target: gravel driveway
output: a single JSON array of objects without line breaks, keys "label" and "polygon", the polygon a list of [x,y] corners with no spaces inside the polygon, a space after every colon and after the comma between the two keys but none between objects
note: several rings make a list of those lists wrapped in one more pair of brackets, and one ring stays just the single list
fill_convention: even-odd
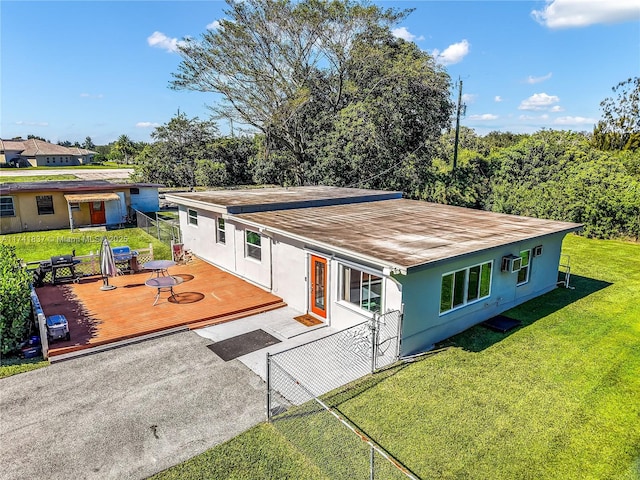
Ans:
[{"label": "gravel driveway", "polygon": [[206,347],[211,341],[192,332],[183,332],[52,365],[45,368],[0,380],[0,479],[40,478],[59,479],[141,479],[195,455],[230,438],[265,419],[265,389],[263,381],[237,360],[225,363]]}]

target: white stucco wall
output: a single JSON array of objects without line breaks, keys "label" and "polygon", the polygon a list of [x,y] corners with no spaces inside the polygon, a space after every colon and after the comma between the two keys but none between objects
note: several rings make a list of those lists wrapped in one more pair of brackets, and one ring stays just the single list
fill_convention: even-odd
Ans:
[{"label": "white stucco wall", "polygon": [[142,212],[155,212],[159,210],[159,202],[158,187],[138,187],[139,193],[137,194],[130,194],[130,203],[131,207]]},{"label": "white stucco wall", "polygon": [[122,223],[126,220],[127,211],[125,201],[125,192],[121,191],[114,192],[118,195],[119,199],[118,201],[113,200],[104,202],[105,208],[105,220],[107,225],[116,225]]},{"label": "white stucco wall", "polygon": [[272,292],[285,300],[289,306],[301,312],[307,312],[309,291],[308,282],[308,253],[304,249],[304,245],[293,240],[284,238],[278,235],[274,235],[272,240],[273,242],[273,287]]}]

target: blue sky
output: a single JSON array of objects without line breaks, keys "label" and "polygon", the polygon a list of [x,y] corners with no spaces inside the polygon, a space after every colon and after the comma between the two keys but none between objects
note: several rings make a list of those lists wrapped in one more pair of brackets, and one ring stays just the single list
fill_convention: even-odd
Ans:
[{"label": "blue sky", "polygon": [[[214,94],[170,90],[168,85],[181,60],[174,46],[184,36],[198,37],[223,17],[224,1],[59,1],[1,0],[0,5],[0,103],[0,137],[4,139],[32,134],[54,141],[82,141],[89,135],[96,144],[105,144],[124,134],[137,141],[149,141],[154,127],[168,122],[178,109],[190,117],[209,118],[207,105],[217,101]],[[612,95],[611,88],[621,81],[640,74],[640,4],[637,0],[441,1],[377,1],[383,7],[414,8],[414,12],[394,30],[396,35],[415,42],[422,49],[436,55],[455,83],[461,78],[467,111],[461,123],[483,135],[493,130],[531,132],[544,128],[590,131],[601,115],[599,102]],[[220,125],[224,133],[229,126]]]}]

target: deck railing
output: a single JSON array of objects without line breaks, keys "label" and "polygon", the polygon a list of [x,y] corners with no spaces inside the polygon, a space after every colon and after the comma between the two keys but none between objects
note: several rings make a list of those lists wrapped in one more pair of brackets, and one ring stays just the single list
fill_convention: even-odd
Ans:
[{"label": "deck railing", "polygon": [[[86,255],[73,256],[73,260],[79,262],[74,265],[74,269],[77,276],[81,277],[86,276],[100,275],[100,251],[94,253],[93,251]],[[150,243],[148,248],[136,249],[137,255],[137,263],[138,269],[142,269],[142,265],[154,259],[153,244]],[[24,265],[30,270],[36,270],[42,262],[47,262],[49,259],[37,261],[27,262]],[[46,282],[52,282],[52,277],[51,272],[47,272],[43,280]]]}]

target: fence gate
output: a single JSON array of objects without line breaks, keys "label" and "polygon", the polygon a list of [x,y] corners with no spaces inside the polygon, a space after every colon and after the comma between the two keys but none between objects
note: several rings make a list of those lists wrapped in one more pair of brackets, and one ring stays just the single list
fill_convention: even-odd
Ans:
[{"label": "fence gate", "polygon": [[181,243],[181,233],[179,225],[173,223],[159,218],[157,214],[155,219],[150,217],[143,213],[135,209],[136,221],[137,227],[143,229],[148,234],[156,238],[160,241],[170,246]]},{"label": "fence gate", "polygon": [[[396,362],[399,358],[402,311],[392,311],[382,314],[376,314],[372,319],[318,339],[274,354],[267,354],[267,418],[285,437],[318,465],[333,480],[381,479],[388,480],[418,480],[416,476],[389,453],[380,443],[364,432],[339,409],[340,403],[349,397],[349,387],[338,388]],[[384,377],[390,371],[378,373]]]},{"label": "fence gate", "polygon": [[400,348],[400,336],[402,312],[398,310],[394,310],[380,315],[373,318],[376,323],[375,334],[376,337],[375,348],[373,352],[373,366],[374,371],[392,364],[398,360]]}]

